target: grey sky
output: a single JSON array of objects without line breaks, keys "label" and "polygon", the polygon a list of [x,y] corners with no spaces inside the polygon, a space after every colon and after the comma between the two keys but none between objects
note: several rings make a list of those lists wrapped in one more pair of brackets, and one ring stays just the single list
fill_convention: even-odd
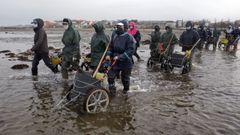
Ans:
[{"label": "grey sky", "polygon": [[230,19],[231,20],[240,19],[240,0],[0,0],[0,19],[1,17],[0,25],[7,25],[26,24],[30,23],[33,18],[40,17],[46,20],[60,20],[65,17],[77,19],[98,20],[106,19],[111,20],[127,18],[128,19],[151,20],[173,20],[182,19],[186,20],[199,19],[197,20],[206,19],[212,20],[216,19],[219,20],[223,19],[226,20]]}]

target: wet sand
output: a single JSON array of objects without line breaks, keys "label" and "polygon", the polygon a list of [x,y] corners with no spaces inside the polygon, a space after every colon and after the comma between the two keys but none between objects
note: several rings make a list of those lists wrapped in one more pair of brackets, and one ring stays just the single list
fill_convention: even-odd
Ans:
[{"label": "wet sand", "polygon": [[[168,74],[159,71],[158,66],[153,70],[148,70],[146,64],[149,54],[148,46],[140,46],[139,53],[145,61],[135,63],[131,80],[132,86],[138,86],[140,89],[131,90],[127,99],[120,95],[112,99],[107,112],[94,115],[83,115],[74,110],[64,107],[56,106],[66,93],[72,81],[74,74],[73,72],[68,83],[61,82],[61,74],[54,75],[41,61],[39,68],[39,74],[38,81],[33,81],[31,75],[30,68],[21,70],[12,70],[11,67],[15,64],[28,64],[31,68],[31,62],[11,61],[3,54],[0,55],[0,135],[53,135],[98,134],[110,135],[115,134],[120,135],[124,134],[137,135],[236,135],[240,134],[240,90],[240,67],[239,52],[234,55],[218,50],[216,52],[209,50],[203,50],[202,54],[194,56],[193,61],[193,71],[187,75],[180,75],[181,69],[174,69],[174,73]],[[32,46],[33,31],[13,31],[6,33],[4,31],[0,33],[0,50],[10,50],[15,53],[23,52]],[[57,30],[52,31],[47,31],[49,39],[49,46],[62,49],[61,38],[63,31]],[[86,52],[93,32],[89,30],[81,30],[82,42],[81,40],[82,52]],[[149,30],[142,31],[143,40],[148,39]],[[120,94],[121,86],[118,91]]]}]

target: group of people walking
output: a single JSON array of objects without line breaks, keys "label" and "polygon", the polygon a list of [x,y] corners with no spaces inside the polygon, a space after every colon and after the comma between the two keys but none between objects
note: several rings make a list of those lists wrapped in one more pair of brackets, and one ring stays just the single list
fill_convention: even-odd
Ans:
[{"label": "group of people walking", "polygon": [[[117,22],[111,36],[106,35],[104,25],[100,22],[93,23],[92,26],[94,28],[95,32],[91,39],[90,46],[91,44],[91,62],[90,66],[93,71],[96,70],[99,63],[102,57],[104,57],[106,61],[114,61],[115,63],[111,68],[108,74],[108,81],[110,93],[114,96],[116,93],[115,80],[118,75],[120,75],[123,86],[123,94],[127,94],[129,90],[130,84],[130,78],[134,62],[133,57],[135,55],[138,61],[142,61],[141,57],[138,55],[137,50],[140,45],[141,37],[140,31],[137,28],[135,22],[131,21],[129,22],[126,20],[122,20]],[[213,32],[204,29],[203,24],[197,29],[194,28],[193,23],[190,21],[186,23],[186,30],[180,35],[179,40],[172,30],[170,26],[165,26],[165,32],[161,34],[159,25],[154,26],[154,31],[150,34],[151,38],[150,49],[150,55],[153,56],[157,54],[168,56],[172,54],[174,50],[174,46],[178,44],[182,47],[182,51],[184,52],[193,48],[196,43],[198,43],[197,48],[201,50],[205,42],[211,37],[213,37],[214,44],[215,48],[220,35],[220,33],[215,27]],[[62,42],[64,46],[62,50],[62,60],[61,71],[63,79],[68,79],[68,68],[70,67],[75,70],[79,69],[79,64],[81,56],[80,53],[80,43],[81,37],[78,31],[73,28],[72,20],[65,18],[63,20],[63,26],[65,30],[62,38]],[[48,54],[49,53],[48,46],[47,35],[43,28],[44,24],[43,19],[34,19],[32,23],[33,29],[35,33],[34,40],[34,46],[27,52],[34,52],[34,58],[32,64],[32,75],[37,77],[38,73],[38,63],[42,58],[48,68],[49,67],[56,74],[58,70],[51,64]],[[240,31],[226,30],[226,37],[236,38],[236,35],[239,35]],[[105,52],[107,48],[107,52],[105,56],[103,56]],[[208,46],[208,43],[205,45]]]}]

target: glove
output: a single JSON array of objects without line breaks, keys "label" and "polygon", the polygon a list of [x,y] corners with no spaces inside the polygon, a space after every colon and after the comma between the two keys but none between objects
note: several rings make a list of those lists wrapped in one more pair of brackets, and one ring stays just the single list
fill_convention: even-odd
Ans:
[{"label": "glove", "polygon": [[162,42],[160,45],[160,52],[163,52],[164,51],[163,44]]},{"label": "glove", "polygon": [[116,56],[115,55],[114,60],[118,60],[118,56]]},{"label": "glove", "polygon": [[110,56],[106,56],[105,59],[109,61],[111,60]]},{"label": "glove", "polygon": [[32,54],[33,52],[30,48],[29,50],[28,48],[27,53]]},{"label": "glove", "polygon": [[77,58],[75,57],[72,58],[73,61],[77,61]]},{"label": "glove", "polygon": [[107,69],[110,65],[111,67],[111,61],[106,61],[103,65],[103,67]]}]

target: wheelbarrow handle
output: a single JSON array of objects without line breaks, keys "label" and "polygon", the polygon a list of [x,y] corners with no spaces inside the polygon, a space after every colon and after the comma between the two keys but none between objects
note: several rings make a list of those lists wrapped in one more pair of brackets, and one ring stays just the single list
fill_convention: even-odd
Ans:
[{"label": "wheelbarrow handle", "polygon": [[102,61],[103,61],[106,54],[108,50],[111,43],[111,39],[110,37],[110,41],[107,46],[102,56],[96,69],[92,76],[94,79],[101,65]]},{"label": "wheelbarrow handle", "polygon": [[111,65],[111,66],[108,67],[106,73],[107,74],[115,64],[116,64],[117,60],[114,60]]}]

